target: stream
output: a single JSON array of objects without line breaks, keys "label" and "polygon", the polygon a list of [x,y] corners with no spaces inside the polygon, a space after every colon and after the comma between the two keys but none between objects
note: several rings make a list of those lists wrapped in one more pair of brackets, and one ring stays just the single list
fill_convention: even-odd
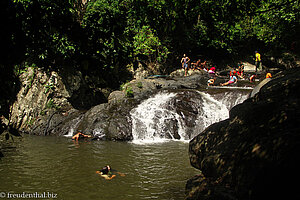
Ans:
[{"label": "stream", "polygon": [[[77,142],[68,137],[40,136],[25,135],[19,139],[15,139],[14,143],[2,146],[2,152],[5,156],[0,161],[0,197],[8,197],[13,194],[32,194],[39,195],[48,194],[55,195],[57,199],[97,199],[104,200],[108,199],[121,200],[128,199],[132,200],[149,199],[169,200],[174,199],[184,199],[186,181],[200,172],[191,166],[188,155],[188,143],[191,138],[198,134],[211,124],[227,118],[229,110],[235,105],[244,101],[248,96],[249,90],[237,91],[214,91],[209,92],[197,91],[196,99],[191,100],[195,118],[193,126],[188,128],[185,112],[171,106],[177,103],[179,93],[159,93],[144,101],[130,112],[133,124],[132,129],[133,141],[129,142],[97,141],[86,140]],[[109,164],[113,168],[125,174],[125,176],[118,176],[111,180],[106,180],[94,172]],[[175,127],[176,136],[169,131],[170,127]],[[72,133],[72,127],[70,127],[70,133]]]},{"label": "stream", "polygon": [[[0,192],[20,194],[24,192],[27,193],[41,193],[46,192],[57,194],[57,199],[96,199],[105,200],[110,199],[119,200],[129,199],[133,200],[144,199],[184,199],[185,181],[199,172],[190,166],[188,156],[188,143],[180,141],[172,141],[161,143],[146,144],[142,145],[131,143],[103,141],[83,141],[75,142],[67,138],[48,136],[44,137],[40,136],[30,136],[26,135],[19,141],[15,141],[15,148],[4,148],[3,153],[5,155],[0,162]],[[124,177],[118,175],[112,180],[105,180],[94,172],[109,164],[115,169],[125,174]]]}]

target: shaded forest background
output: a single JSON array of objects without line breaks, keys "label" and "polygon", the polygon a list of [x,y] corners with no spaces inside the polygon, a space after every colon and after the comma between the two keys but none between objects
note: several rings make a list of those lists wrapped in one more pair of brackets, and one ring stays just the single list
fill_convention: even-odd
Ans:
[{"label": "shaded forest background", "polygon": [[12,0],[1,0],[0,6],[1,26],[0,38],[1,42],[0,64],[1,76],[1,82],[0,115],[9,116],[9,108],[19,88],[18,75],[29,67],[38,67],[47,71],[54,70],[60,72],[67,69],[78,70],[85,74],[93,74],[102,80],[99,87],[108,87],[115,89],[132,77],[127,69],[135,67],[137,61],[141,61],[162,74],[166,74],[180,66],[180,58],[184,52],[193,60],[197,58],[213,60],[217,64],[226,61],[254,56],[254,50],[260,51],[264,57],[281,57],[286,53],[299,54],[300,29],[299,16],[300,6],[298,0],[153,0]]}]

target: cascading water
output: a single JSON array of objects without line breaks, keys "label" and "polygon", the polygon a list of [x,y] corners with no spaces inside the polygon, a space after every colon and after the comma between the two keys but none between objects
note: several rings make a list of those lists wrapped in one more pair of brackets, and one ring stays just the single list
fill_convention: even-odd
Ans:
[{"label": "cascading water", "polygon": [[156,142],[163,141],[167,138],[171,138],[174,139],[174,137],[167,125],[169,121],[176,121],[178,124],[178,135],[183,138],[184,131],[184,127],[181,123],[181,117],[173,110],[168,109],[168,103],[173,97],[174,99],[177,93],[159,93],[153,97],[148,99],[143,102],[136,108],[131,111],[132,123],[132,132],[134,140],[135,141],[151,142],[155,141]]},{"label": "cascading water", "polygon": [[198,116],[197,122],[198,126],[195,128],[199,128],[196,130],[200,132],[199,133],[205,129],[205,128],[214,123],[220,121],[229,117],[229,111],[225,104],[224,103],[213,98],[210,94],[202,92],[200,92],[203,101],[202,114]]},{"label": "cascading water", "polygon": [[73,121],[69,124],[73,125],[69,128],[68,134],[64,135],[64,136],[69,138],[73,136],[74,135],[74,131],[78,126],[78,125],[81,121],[83,117],[84,116],[80,116],[76,118],[72,120]]},{"label": "cascading water", "polygon": [[[173,139],[188,141],[198,134],[202,132],[205,128],[214,123],[228,118],[230,109],[235,105],[242,102],[247,98],[248,94],[244,93],[236,93],[228,92],[211,95],[206,92],[189,91],[176,93],[161,92],[150,98],[144,101],[136,108],[130,112],[132,120],[132,128],[133,142],[140,143],[158,142]],[[192,97],[187,94],[186,92],[193,93]]]}]

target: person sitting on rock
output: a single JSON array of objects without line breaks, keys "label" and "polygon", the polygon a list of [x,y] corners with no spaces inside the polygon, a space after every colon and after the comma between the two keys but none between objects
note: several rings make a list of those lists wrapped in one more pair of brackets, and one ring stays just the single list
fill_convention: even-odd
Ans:
[{"label": "person sitting on rock", "polygon": [[249,79],[250,79],[250,82],[254,82],[256,77],[256,75],[251,75]]},{"label": "person sitting on rock", "polygon": [[230,75],[230,80],[222,84],[221,85],[221,86],[225,86],[230,84],[234,84],[237,83],[237,77],[233,75],[231,77]]},{"label": "person sitting on rock", "polygon": [[206,65],[207,61],[205,60],[204,62],[200,64],[200,68],[202,69],[206,69],[207,66]]},{"label": "person sitting on rock", "polygon": [[217,78],[211,78],[213,79],[209,79],[208,82],[208,86],[210,86],[214,85],[215,79]]},{"label": "person sitting on rock", "polygon": [[272,78],[272,76],[270,72],[267,72],[266,77],[267,78]]},{"label": "person sitting on rock", "polygon": [[215,69],[215,67],[211,67],[208,72],[210,74],[215,74],[216,67]]},{"label": "person sitting on rock", "polygon": [[71,138],[74,140],[77,140],[78,142],[79,139],[90,138],[93,136],[82,134],[84,133],[79,132]]},{"label": "person sitting on rock", "polygon": [[191,63],[193,71],[194,70],[198,70],[200,67],[201,61],[199,58],[198,61]]},{"label": "person sitting on rock", "polygon": [[238,71],[240,76],[243,77],[244,75],[244,65],[241,61],[238,65]]}]

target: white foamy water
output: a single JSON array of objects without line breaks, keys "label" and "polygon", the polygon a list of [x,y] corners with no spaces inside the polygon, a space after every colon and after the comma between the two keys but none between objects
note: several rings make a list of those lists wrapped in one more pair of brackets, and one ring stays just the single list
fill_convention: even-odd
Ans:
[{"label": "white foamy water", "polygon": [[170,131],[166,125],[167,120],[173,120],[177,121],[179,126],[178,129],[178,133],[181,137],[184,133],[184,127],[181,123],[181,118],[175,111],[168,108],[168,102],[177,95],[175,93],[162,93],[164,92],[156,94],[154,97],[148,99],[143,102],[136,108],[131,111],[132,123],[132,132],[134,140],[132,141],[135,143],[156,143],[168,141],[170,136],[173,140],[174,139]]},{"label": "white foamy water", "polygon": [[199,93],[201,94],[203,101],[203,106],[202,108],[203,112],[200,116],[199,115],[197,121],[198,121],[197,125],[202,124],[202,126],[198,127],[198,129],[199,133],[212,124],[223,120],[229,117],[229,111],[224,102],[214,99],[210,94],[202,92]]},{"label": "white foamy water", "polygon": [[[223,120],[229,118],[229,110],[235,105],[243,102],[248,96],[244,94],[223,93],[220,95],[213,96],[205,92],[198,92],[199,98],[195,104],[198,105],[197,118],[194,127],[186,127],[186,120],[184,115],[176,112],[176,103],[175,106],[171,102],[176,98],[176,93],[161,92],[150,98],[144,101],[136,108],[131,111],[133,143],[141,144],[148,143],[159,143],[174,140],[187,142],[206,128],[212,124]],[[175,140],[174,135],[178,135]]]},{"label": "white foamy water", "polygon": [[64,137],[68,137],[69,138],[73,137],[75,129],[76,129],[82,118],[82,116],[80,116],[72,120],[72,125],[69,130],[68,133],[69,134],[64,135]]}]

